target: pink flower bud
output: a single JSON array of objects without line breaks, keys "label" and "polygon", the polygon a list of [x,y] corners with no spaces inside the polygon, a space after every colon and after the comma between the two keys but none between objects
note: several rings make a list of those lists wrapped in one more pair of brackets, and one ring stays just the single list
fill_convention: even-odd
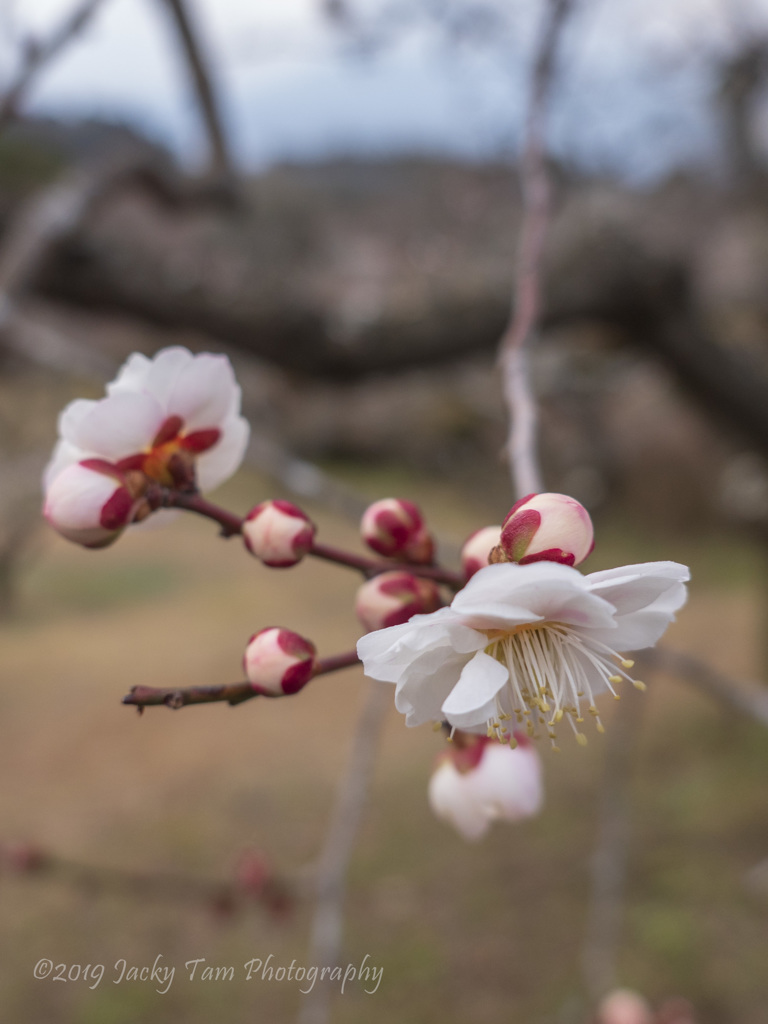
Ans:
[{"label": "pink flower bud", "polygon": [[428,797],[431,809],[436,816],[448,822],[468,840],[477,841],[485,835],[494,820],[516,821],[536,814],[540,809],[543,797],[540,760],[536,750],[526,737],[516,735],[517,746],[513,749],[509,746],[482,736],[467,736],[464,744],[443,754],[429,784]]},{"label": "pink flower bud", "polygon": [[309,641],[288,629],[277,627],[268,627],[254,634],[247,645],[244,657],[244,671],[254,691],[265,696],[279,696],[297,693],[312,677],[316,652],[316,647]]},{"label": "pink flower bud", "polygon": [[557,562],[572,566],[580,564],[591,552],[594,546],[593,528],[588,512],[578,501],[565,495],[554,493],[531,494],[522,499],[513,506],[504,521],[501,534],[501,547],[507,560],[524,564],[543,560]]},{"label": "pink flower bud", "polygon": [[464,573],[467,580],[480,569],[489,564],[489,556],[491,551],[500,544],[501,532],[501,526],[488,526],[477,531],[471,535],[464,544],[461,551],[461,562]]},{"label": "pink flower bud", "polygon": [[415,614],[433,612],[443,605],[438,588],[431,580],[421,579],[404,570],[393,570],[380,574],[363,584],[358,591],[355,604],[356,614],[367,630],[371,631],[406,622]]},{"label": "pink flower bud", "polygon": [[247,515],[242,528],[243,539],[249,551],[266,565],[272,567],[288,567],[297,564],[311,548],[315,533],[315,527],[304,512],[289,502],[281,500],[268,500],[257,505]]},{"label": "pink flower bud", "polygon": [[46,491],[43,513],[50,525],[65,538],[88,548],[103,547],[113,542],[132,519],[137,503],[126,486],[124,475],[110,463],[96,459],[87,459],[69,466],[56,475]]},{"label": "pink flower bud", "polygon": [[600,1003],[597,1014],[598,1024],[651,1024],[653,1018],[650,1007],[644,998],[632,990],[626,989],[617,989],[607,994]]},{"label": "pink flower bud", "polygon": [[416,564],[430,564],[434,556],[434,541],[425,525],[418,507],[406,500],[397,498],[386,498],[373,503],[364,513],[361,522],[361,534],[364,542],[376,552],[387,557],[396,556]]}]

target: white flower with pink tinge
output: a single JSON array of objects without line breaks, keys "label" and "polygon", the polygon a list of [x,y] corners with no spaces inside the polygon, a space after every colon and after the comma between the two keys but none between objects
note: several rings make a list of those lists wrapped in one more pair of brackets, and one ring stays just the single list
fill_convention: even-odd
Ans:
[{"label": "white flower with pink tinge", "polygon": [[551,562],[493,564],[478,571],[448,607],[363,636],[357,646],[367,676],[396,684],[395,702],[410,727],[441,719],[462,730],[485,731],[502,739],[510,730],[506,723],[525,726],[531,736],[541,724],[554,742],[556,728],[565,718],[582,744],[587,740],[579,728],[586,712],[596,719],[598,730],[603,731],[594,698],[606,690],[616,695],[616,686],[624,680],[644,688],[627,673],[634,663],[621,653],[654,646],[685,601],[689,569],[675,562],[662,561],[616,568],[586,575],[569,566]]},{"label": "white flower with pink tinge", "polygon": [[536,814],[541,808],[543,795],[540,760],[537,751],[522,737],[516,748],[477,736],[474,743],[464,749],[445,751],[429,782],[428,795],[430,806],[436,816],[448,822],[468,840],[475,841],[483,837],[495,820],[514,822]]},{"label": "white flower with pink tinge", "polygon": [[46,492],[64,468],[91,459],[105,460],[122,472],[138,470],[150,480],[172,487],[177,481],[175,466],[185,463],[193,465],[198,486],[204,490],[213,489],[234,473],[241,463],[249,437],[249,424],[240,414],[241,393],[228,358],[208,353],[194,355],[183,347],[168,347],[151,359],[136,352],[128,359],[113,382],[107,386],[107,397],[100,400],[76,399],[63,410],[59,420],[59,441],[43,476]]}]

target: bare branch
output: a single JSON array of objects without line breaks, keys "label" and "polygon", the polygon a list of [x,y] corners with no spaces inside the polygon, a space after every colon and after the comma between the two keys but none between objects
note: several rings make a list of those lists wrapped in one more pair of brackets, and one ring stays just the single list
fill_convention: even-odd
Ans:
[{"label": "bare branch", "polygon": [[[374,770],[378,742],[391,700],[391,693],[388,686],[377,681],[369,681],[364,706],[355,733],[350,758],[337,790],[336,802],[316,874],[317,898],[312,925],[309,952],[307,962],[322,967],[337,964],[343,938],[343,918],[347,872],[367,801]],[[304,999],[298,1018],[299,1024],[326,1024],[330,1018],[331,989],[327,978],[320,978]]]},{"label": "bare branch", "polygon": [[15,78],[0,99],[0,130],[16,117],[25,95],[42,69],[62,51],[66,48],[71,41],[84,30],[105,0],[84,0],[64,20],[45,42],[31,41],[27,46],[22,64]]},{"label": "bare branch", "polygon": [[198,904],[220,913],[231,913],[258,902],[269,912],[277,916],[285,915],[306,888],[299,877],[295,882],[275,875],[260,855],[253,855],[259,862],[251,869],[245,857],[235,873],[236,880],[216,880],[170,872],[133,870],[81,863],[29,844],[0,843],[0,870],[36,877],[49,877],[91,894],[109,893],[134,898],[185,904]]},{"label": "bare branch", "polygon": [[630,840],[631,788],[634,753],[642,719],[642,696],[631,690],[622,694],[622,699],[607,733],[600,801],[598,831],[591,863],[591,882],[586,929],[582,954],[582,967],[586,988],[591,999],[596,1001],[617,984],[617,963],[623,919],[624,896]]},{"label": "bare branch", "polygon": [[235,179],[236,173],[223,123],[220,100],[215,86],[211,65],[200,35],[190,15],[185,0],[163,0],[168,9],[177,31],[180,43],[190,74],[203,121],[207,132],[210,149],[210,168],[213,175],[231,185]]},{"label": "bare branch", "polygon": [[536,452],[536,430],[537,412],[529,378],[527,348],[539,320],[541,284],[540,279],[542,254],[549,221],[550,203],[550,184],[546,166],[543,136],[545,116],[551,88],[556,50],[562,27],[571,6],[571,0],[549,0],[546,18],[533,68],[526,132],[521,161],[523,211],[520,231],[510,319],[499,344],[504,396],[510,415],[510,426],[506,448],[517,497],[543,490]]},{"label": "bare branch", "polygon": [[640,651],[637,657],[653,671],[666,672],[676,676],[728,707],[768,727],[768,689],[751,682],[733,680],[691,655],[661,647]]}]

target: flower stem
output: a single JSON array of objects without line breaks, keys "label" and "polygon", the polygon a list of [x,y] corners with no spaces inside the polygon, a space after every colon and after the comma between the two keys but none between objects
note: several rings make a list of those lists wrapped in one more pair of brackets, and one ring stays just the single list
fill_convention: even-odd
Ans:
[{"label": "flower stem", "polygon": [[[162,705],[175,709],[190,705],[225,702],[232,706],[239,704],[258,696],[270,696],[257,693],[247,681],[211,686],[180,688],[157,688],[140,685],[134,686],[122,700],[123,704],[137,706],[141,712],[144,707]],[[360,663],[357,653],[354,650],[316,660],[313,677],[328,674]]]},{"label": "flower stem", "polygon": [[[329,545],[314,542],[308,554],[318,558],[358,570],[368,578],[390,570],[405,570],[417,576],[447,585],[455,590],[461,589],[466,582],[460,574],[438,566],[425,566],[402,562],[377,560]],[[159,487],[146,494],[153,507],[179,508],[209,518],[221,526],[222,536],[228,537],[240,534],[245,519],[203,498],[199,493],[179,491]]]}]

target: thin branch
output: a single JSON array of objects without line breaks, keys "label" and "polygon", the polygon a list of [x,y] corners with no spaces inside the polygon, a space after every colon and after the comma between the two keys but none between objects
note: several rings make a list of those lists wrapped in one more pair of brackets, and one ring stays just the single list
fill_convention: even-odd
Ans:
[{"label": "thin branch", "polygon": [[197,101],[208,137],[210,149],[210,168],[213,175],[230,184],[235,180],[236,172],[223,124],[220,99],[215,85],[211,64],[196,26],[187,8],[186,0],[163,0],[173,20],[193,84]]},{"label": "thin branch", "polygon": [[678,677],[728,707],[768,727],[768,688],[754,683],[729,678],[702,661],[688,654],[662,647],[640,651],[637,658],[652,671],[665,672]]},{"label": "thin branch", "polygon": [[540,311],[540,272],[545,239],[549,222],[551,189],[546,164],[543,138],[545,117],[551,90],[556,50],[562,27],[571,7],[572,0],[550,0],[533,68],[525,139],[521,159],[521,177],[523,210],[520,231],[510,319],[499,344],[504,396],[510,415],[510,426],[506,448],[517,497],[543,490],[536,452],[537,411],[529,377],[527,348],[538,322]]},{"label": "thin branch", "polygon": [[181,904],[200,904],[220,913],[230,913],[258,902],[270,913],[281,917],[292,907],[298,895],[303,895],[301,885],[275,875],[260,855],[255,856],[257,863],[251,868],[245,857],[236,870],[234,881],[221,881],[177,873],[145,870],[141,871],[81,863],[29,844],[0,843],[0,871],[35,877],[47,877],[70,885],[89,894],[111,893],[115,895]]},{"label": "thin branch", "polygon": [[[136,706],[141,712],[144,707],[164,705],[175,710],[191,705],[225,702],[234,706],[259,696],[271,696],[256,692],[248,681],[234,683],[201,687],[175,688],[158,688],[140,685],[132,687],[131,692],[122,699],[122,704]],[[317,660],[311,678],[331,673],[359,664],[360,660],[355,650]]]},{"label": "thin branch", "polygon": [[591,883],[586,928],[582,953],[582,968],[586,987],[591,1000],[596,1001],[617,984],[617,964],[624,913],[623,909],[630,840],[632,771],[637,739],[642,721],[643,697],[632,690],[622,694],[622,699],[607,734],[600,799],[598,831],[591,863]]},{"label": "thin branch", "polygon": [[[333,966],[338,963],[343,937],[343,920],[347,873],[366,805],[373,776],[378,743],[386,715],[391,703],[391,690],[377,681],[369,681],[364,706],[355,732],[350,758],[338,787],[335,806],[317,868],[316,881],[317,900],[312,923],[308,962],[319,967]],[[299,1024],[327,1024],[330,1018],[332,992],[328,979],[319,978],[311,992],[304,997],[298,1019]]]},{"label": "thin branch", "polygon": [[33,40],[28,43],[22,64],[15,78],[0,99],[0,130],[18,116],[18,112],[24,98],[40,72],[77,36],[84,30],[105,0],[83,0],[62,22],[46,41]]},{"label": "thin branch", "polygon": [[[405,562],[377,560],[325,544],[313,543],[308,554],[326,561],[357,570],[369,578],[384,572],[396,569],[405,570],[415,575],[445,584],[457,590],[464,586],[465,580],[460,574],[437,566],[426,566]],[[214,504],[196,493],[172,490],[157,487],[147,492],[147,498],[154,507],[178,508],[198,514],[220,524],[222,536],[229,537],[241,534],[244,519]]]}]

